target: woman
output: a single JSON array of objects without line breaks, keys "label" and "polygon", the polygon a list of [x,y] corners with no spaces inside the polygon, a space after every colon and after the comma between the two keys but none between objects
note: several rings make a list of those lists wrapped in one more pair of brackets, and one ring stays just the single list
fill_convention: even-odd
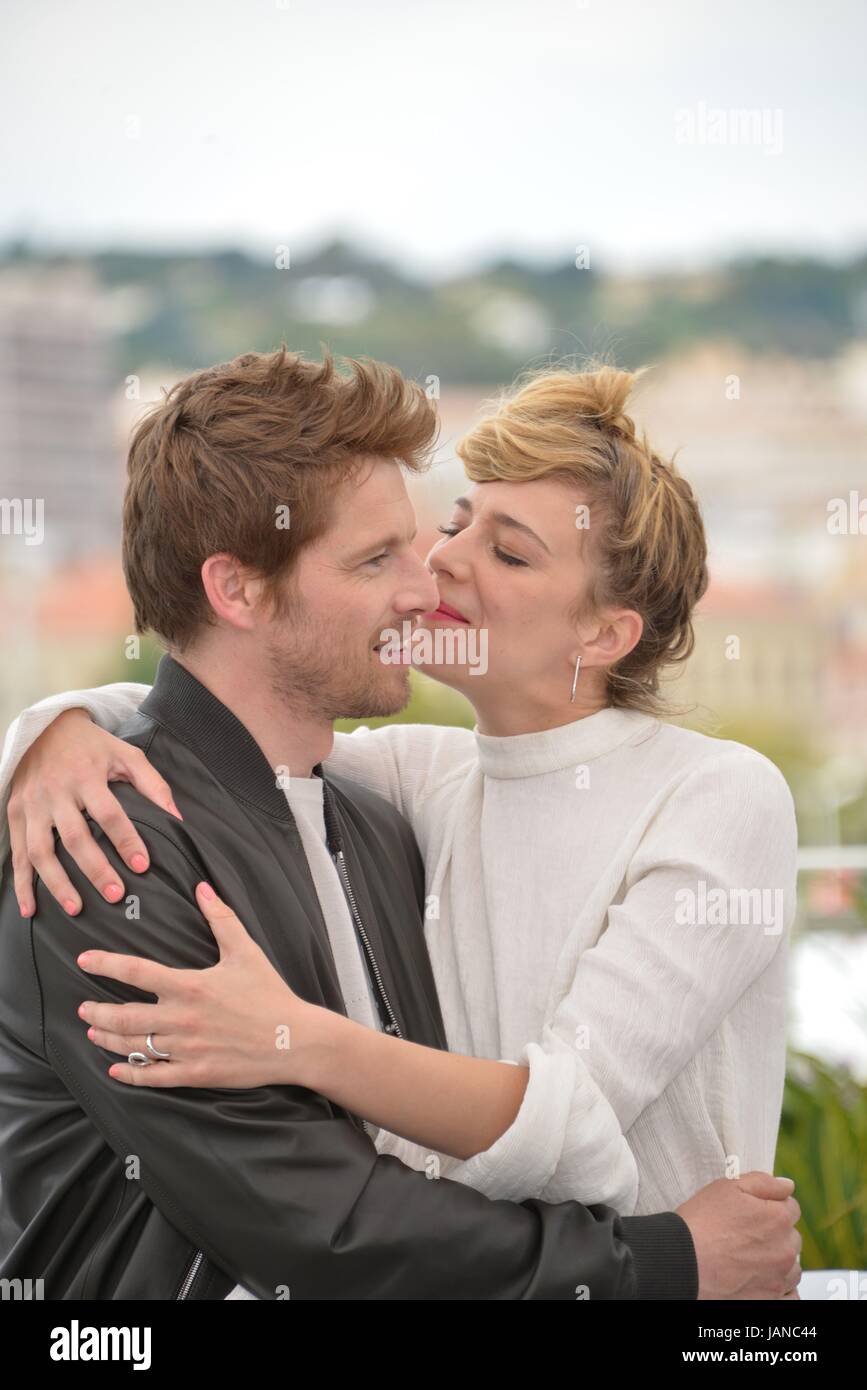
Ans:
[{"label": "woman", "polygon": [[[625,408],[633,377],[604,367],[594,372],[550,371],[529,380],[463,440],[458,450],[472,484],[428,558],[446,608],[424,617],[424,628],[487,636],[486,665],[445,661],[425,669],[469,697],[478,715],[475,730],[403,725],[337,736],[324,771],[354,778],[391,800],[410,821],[425,859],[428,900],[426,935],[451,1051],[448,1055],[376,1032],[296,999],[218,899],[197,896],[229,958],[207,973],[207,999],[191,997],[183,973],[155,966],[135,981],[161,998],[155,1006],[90,1007],[94,1044],[126,1056],[152,1034],[170,1062],[114,1073],[136,1084],[257,1085],[273,1081],[275,1061],[255,1039],[265,1000],[292,1022],[292,1050],[280,1059],[279,1079],[310,1085],[377,1126],[379,1149],[499,1197],[606,1202],[625,1214],[670,1210],[713,1178],[773,1165],[784,1081],[787,937],[794,910],[796,831],[791,795],[778,769],[752,749],[663,723],[659,676],[693,650],[692,612],[707,587],[706,546],[699,509],[687,482],[638,435]],[[21,773],[32,808],[36,787],[53,780],[71,744],[100,782],[125,773],[127,746],[75,715],[43,732]],[[89,693],[86,702],[100,724],[117,728],[147,688],[122,685]],[[59,818],[55,804],[12,817],[21,875],[30,876],[24,848]],[[78,691],[24,720],[9,743],[4,775],[57,709],[84,703]],[[495,1086],[503,1122],[480,1149],[476,1103]],[[100,975],[129,980],[127,964],[98,951],[84,965]]]}]

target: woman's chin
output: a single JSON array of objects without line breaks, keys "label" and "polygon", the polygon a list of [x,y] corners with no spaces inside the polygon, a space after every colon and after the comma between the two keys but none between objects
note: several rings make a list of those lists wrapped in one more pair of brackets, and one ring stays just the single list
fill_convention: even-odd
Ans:
[{"label": "woman's chin", "polygon": [[471,698],[474,689],[480,688],[486,682],[486,674],[475,668],[460,664],[428,662],[424,663],[413,662],[413,669],[439,683],[454,689]]},{"label": "woman's chin", "polygon": [[485,681],[488,668],[488,629],[476,629],[467,624],[451,621],[443,615],[424,615],[412,635],[411,660],[413,668],[439,683],[459,691],[472,700],[473,691]]}]

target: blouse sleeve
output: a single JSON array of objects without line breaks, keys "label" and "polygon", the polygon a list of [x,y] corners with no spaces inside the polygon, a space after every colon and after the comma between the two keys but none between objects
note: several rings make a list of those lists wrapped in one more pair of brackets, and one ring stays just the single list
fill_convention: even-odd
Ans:
[{"label": "blouse sleeve", "polygon": [[539,1040],[526,1044],[519,1060],[531,1069],[523,1104],[511,1127],[487,1150],[472,1157],[448,1174],[493,1196],[609,1203],[628,1216],[637,1199],[637,1177],[624,1135],[713,1034],[747,988],[766,969],[789,932],[795,912],[797,831],[791,792],[777,768],[764,757],[739,745],[730,745],[695,768],[663,803],[644,835],[629,866],[622,900],[610,906],[599,942],[579,956],[571,983]]}]

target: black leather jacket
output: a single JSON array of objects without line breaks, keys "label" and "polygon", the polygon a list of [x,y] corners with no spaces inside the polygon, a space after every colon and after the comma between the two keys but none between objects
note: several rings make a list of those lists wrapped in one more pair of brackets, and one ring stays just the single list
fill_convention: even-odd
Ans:
[{"label": "black leather jacket", "polygon": [[[7,862],[0,899],[0,1281],[42,1280],[45,1299],[221,1299],[238,1282],[263,1299],[576,1299],[696,1298],[698,1270],[689,1229],[676,1213],[624,1218],[605,1205],[493,1201],[467,1186],[410,1169],[392,1156],[379,1156],[360,1120],[306,1088],[274,1085],[253,1089],[134,1088],[106,1074],[115,1057],[91,1044],[76,1009],[85,998],[122,1002],[154,996],[80,970],[76,956],[92,947],[153,958],[171,966],[203,969],[218,959],[216,944],[194,901],[194,884],[205,878],[233,908],[283,977],[303,998],[345,1013],[325,925],[293,816],[264,755],[241,722],[181,665],[164,657],[154,688],[122,735],[144,751],[172,786],[184,822],[162,812],[125,783],[113,788],[150,848],[151,869],[133,882],[104,834],[91,826],[126,885],[127,899],[111,906],[90,886],[61,845],[57,850],[85,905],[79,917],[68,917],[39,882],[36,914],[28,924],[19,915]],[[412,832],[393,807],[359,786],[330,777],[326,784],[327,828],[379,996],[383,1024],[397,1036],[442,1049],[447,1043],[423,935],[424,871]],[[26,1283],[0,1285],[4,1297],[22,1296]]]}]

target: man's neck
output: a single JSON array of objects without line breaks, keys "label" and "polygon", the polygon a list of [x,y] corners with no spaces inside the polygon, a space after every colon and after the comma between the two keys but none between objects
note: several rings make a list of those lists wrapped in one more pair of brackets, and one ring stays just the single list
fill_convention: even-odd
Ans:
[{"label": "man's neck", "polygon": [[309,778],[313,768],[329,756],[333,746],[333,727],[329,720],[308,710],[293,711],[272,692],[266,679],[239,660],[225,661],[210,654],[186,652],[182,655],[173,654],[175,660],[203,685],[242,723],[259,746],[276,775]]}]

